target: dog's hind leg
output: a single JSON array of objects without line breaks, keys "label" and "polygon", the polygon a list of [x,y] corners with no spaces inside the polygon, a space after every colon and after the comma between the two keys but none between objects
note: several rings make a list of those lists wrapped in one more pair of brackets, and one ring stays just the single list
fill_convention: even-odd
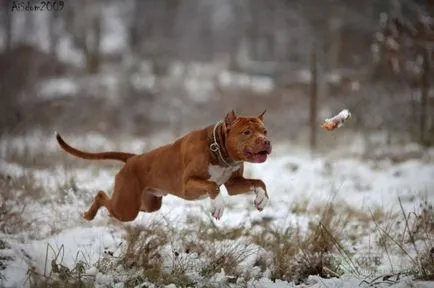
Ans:
[{"label": "dog's hind leg", "polygon": [[88,211],[84,213],[83,217],[87,220],[89,221],[93,220],[98,210],[103,206],[107,208],[112,216],[116,216],[114,215],[113,215],[111,199],[109,198],[105,192],[101,191],[99,191],[95,197],[93,202],[91,206],[88,210]]},{"label": "dog's hind leg", "polygon": [[123,222],[132,221],[136,218],[140,210],[141,202],[141,192],[139,183],[133,174],[131,176],[131,169],[124,169],[128,166],[124,166],[118,173],[115,178],[115,183],[113,192],[110,198],[107,194],[102,191],[98,192],[93,203],[86,213],[84,213],[84,218],[91,221],[95,216],[98,210],[103,206],[108,210],[111,216]]}]

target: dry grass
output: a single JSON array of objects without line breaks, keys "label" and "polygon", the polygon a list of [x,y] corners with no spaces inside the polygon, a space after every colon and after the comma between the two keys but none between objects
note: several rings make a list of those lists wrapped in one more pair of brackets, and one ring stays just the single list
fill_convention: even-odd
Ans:
[{"label": "dry grass", "polygon": [[207,248],[206,256],[205,256],[208,260],[204,264],[199,273],[203,277],[208,278],[224,270],[225,275],[237,278],[244,272],[239,267],[242,262],[252,255],[256,254],[258,249],[251,244],[239,243],[235,242],[226,245],[218,244]]},{"label": "dry grass", "polygon": [[220,228],[216,226],[207,211],[203,211],[210,217],[206,220],[196,216],[191,216],[187,218],[187,223],[195,226],[197,233],[198,240],[207,241],[211,240],[216,241],[231,240],[235,240],[247,235],[248,231],[243,227],[228,227]]},{"label": "dry grass", "polygon": [[[416,276],[420,279],[434,281],[434,239],[433,235],[434,229],[434,213],[433,204],[426,200],[421,203],[418,210],[414,212],[406,214],[400,199],[401,207],[405,225],[405,228],[403,234],[403,241],[408,243],[413,250],[416,256],[415,261],[418,264]],[[410,219],[413,214],[415,219],[411,225]],[[422,245],[418,245],[417,241],[422,243]],[[406,233],[409,237],[404,237]]]},{"label": "dry grass", "polygon": [[185,275],[188,269],[188,265],[182,261],[178,261],[176,252],[173,253],[172,265],[169,269],[165,269],[161,253],[160,248],[169,243],[170,239],[175,236],[172,229],[166,224],[156,221],[147,225],[131,226],[126,226],[126,238],[124,250],[121,257],[116,262],[129,271],[134,270],[140,270],[141,274],[130,279],[126,283],[126,287],[134,287],[146,280],[157,285],[167,285],[171,283],[176,283],[180,287],[185,287],[190,286],[194,283]]},{"label": "dry grass", "polygon": [[[192,233],[197,233],[186,229],[179,230],[161,221],[156,221],[146,225],[128,226],[125,231],[127,236],[121,257],[115,261],[116,265],[120,265],[129,271],[141,271],[139,274],[127,280],[126,287],[133,287],[145,281],[153,283],[159,287],[173,283],[176,283],[178,287],[196,287],[198,283],[197,277],[209,278],[222,271],[235,279],[240,275],[239,264],[254,253],[254,248],[244,244],[235,242],[223,243],[213,237],[217,232],[206,234],[212,236],[191,237]],[[198,225],[204,227],[209,224],[201,219]],[[172,251],[169,255],[161,253],[163,248]],[[202,287],[214,287],[212,281]],[[108,271],[114,268],[109,266]],[[214,229],[210,225],[208,229]]]},{"label": "dry grass", "polygon": [[[2,273],[3,270],[6,269],[8,260],[9,261],[13,259],[9,256],[6,256],[0,255],[0,280],[4,280],[5,278]],[[0,252],[3,250],[8,249],[10,248],[6,242],[2,240],[0,240]]]},{"label": "dry grass", "polygon": [[310,211],[308,211],[308,206],[310,202],[310,200],[306,198],[304,198],[297,201],[292,202],[290,206],[290,209],[291,213],[296,214],[306,214]]},{"label": "dry grass", "polygon": [[[126,236],[119,256],[115,256],[110,251],[95,265],[101,273],[114,275],[115,279],[124,283],[125,287],[135,287],[143,283],[152,283],[159,287],[173,283],[180,287],[217,287],[228,286],[234,283],[241,285],[252,279],[256,279],[267,273],[272,280],[279,279],[302,284],[310,275],[318,275],[322,277],[339,277],[343,274],[342,267],[346,266],[350,272],[359,275],[359,268],[352,256],[346,249],[345,242],[348,236],[344,230],[355,222],[362,226],[369,221],[365,213],[342,204],[330,204],[322,207],[317,206],[313,208],[319,218],[310,224],[307,231],[303,231],[297,226],[284,229],[276,229],[266,220],[254,223],[254,227],[219,228],[206,219],[193,217],[188,221],[195,224],[179,228],[165,221],[156,221],[143,225],[125,225]],[[403,249],[412,249],[412,241],[426,241],[432,233],[432,209],[429,203],[424,203],[412,222],[407,217],[404,234],[401,242],[394,238],[397,229],[386,225],[387,214],[378,208],[371,212],[371,222],[390,240],[383,244],[390,253],[393,246],[399,245]],[[50,273],[29,269],[29,282],[32,287],[91,287],[95,277],[84,274],[88,263],[80,262],[71,269],[64,267],[56,256]],[[409,255],[415,262],[414,275],[421,279],[432,280],[433,270],[433,248],[426,242],[426,249],[419,249],[416,257]],[[214,283],[215,276],[223,271],[226,278],[223,282]],[[120,266],[125,272],[121,272],[128,277],[116,279]],[[300,210],[307,214],[311,208],[305,208]],[[388,227],[388,233],[382,227]]]},{"label": "dry grass", "polygon": [[418,259],[421,267],[421,279],[426,280],[434,281],[434,217],[434,213],[433,204],[425,200],[420,205],[418,213],[414,213],[416,220],[413,226],[412,232],[414,241],[418,240],[423,242],[423,247],[421,251],[419,251]]},{"label": "dry grass", "polygon": [[[154,222],[149,225],[129,226],[126,227],[126,232],[127,236],[126,241],[126,247],[124,255],[121,263],[127,267],[141,267],[145,269],[156,267],[161,261],[161,256],[158,250],[159,247],[166,244],[169,240],[169,231],[163,228],[164,227],[156,223],[158,222]],[[140,254],[136,252],[140,250]]]},{"label": "dry grass", "polygon": [[434,247],[431,247],[431,248],[420,251],[418,256],[419,260],[420,266],[422,269],[418,270],[419,273],[417,273],[419,279],[429,281],[434,281]]},{"label": "dry grass", "polygon": [[[90,265],[84,261],[80,260],[75,261],[75,266],[71,269],[63,265],[62,264],[64,249],[63,244],[56,252],[51,245],[47,244],[44,270],[40,271],[35,267],[28,263],[27,279],[26,281],[30,288],[39,288],[46,287],[61,288],[65,287],[84,288],[93,287],[93,283],[96,278],[92,275],[86,275],[86,269],[90,267]],[[51,251],[54,255],[54,258],[50,261],[48,260]],[[76,259],[78,259],[79,253],[77,253]]]},{"label": "dry grass", "polygon": [[[80,192],[77,186],[75,179],[72,175],[65,175],[65,178],[55,183],[54,187],[49,187],[45,185],[36,177],[34,172],[22,172],[13,176],[6,174],[0,174],[0,233],[11,234],[16,234],[23,231],[30,231],[35,219],[24,215],[33,208],[28,205],[35,203],[43,205],[55,202],[57,205],[64,204],[68,201],[74,201],[74,197],[71,198],[71,193],[77,194]],[[52,233],[56,232],[53,227]],[[24,170],[27,171],[34,171],[32,170]],[[50,195],[50,197],[45,196]]]},{"label": "dry grass", "polygon": [[307,234],[303,233],[296,227],[283,230],[269,229],[265,229],[259,234],[253,236],[252,240],[258,245],[266,250],[271,252],[273,256],[271,275],[273,279],[282,279],[288,281],[292,281],[299,283],[306,279],[310,275],[320,275],[324,277],[336,276],[340,273],[331,253],[341,249],[341,247],[336,229],[338,224],[335,220],[331,209],[326,209],[322,214],[321,218],[318,222],[310,224],[310,228]]},{"label": "dry grass", "polygon": [[[220,228],[205,219],[193,217],[188,220],[194,224],[195,230],[174,228],[167,223],[158,223],[127,228],[127,237],[124,252],[117,262],[127,269],[141,271],[139,275],[127,280],[131,287],[147,281],[161,286],[176,282],[181,287],[198,285],[197,279],[192,274],[197,273],[203,283],[223,271],[226,276],[225,285],[232,283],[244,283],[268,272],[272,280],[279,279],[302,284],[311,275],[319,275],[323,277],[339,277],[344,273],[342,268],[346,266],[346,271],[361,276],[360,268],[352,254],[348,252],[344,243],[348,237],[344,231],[355,223],[363,227],[370,227],[367,222],[386,223],[385,219],[396,219],[397,215],[390,215],[376,207],[371,213],[362,211],[343,204],[309,207],[303,202],[298,210],[307,213],[317,212],[319,218],[310,224],[307,232],[302,231],[296,226],[282,230],[273,228],[267,220],[252,224],[262,229],[240,227],[232,228]],[[200,261],[199,265],[187,256],[195,253]],[[246,267],[244,263],[250,256],[255,260]],[[429,265],[429,258],[422,258],[424,265]],[[174,253],[167,255],[167,248]],[[166,266],[168,256],[170,265]],[[369,228],[363,232],[368,234]],[[166,247],[164,253],[161,247]],[[210,287],[214,284],[208,283]]]},{"label": "dry grass", "polygon": [[[135,269],[143,272],[129,281],[136,286],[139,281],[147,281],[160,285],[176,283],[181,287],[194,286],[197,280],[192,274],[198,276],[202,279],[211,279],[215,275],[223,271],[226,276],[226,284],[238,281],[254,278],[261,274],[249,273],[252,269],[261,273],[269,269],[273,279],[279,279],[301,283],[310,275],[320,275],[324,277],[338,277],[340,273],[336,260],[332,255],[335,251],[345,252],[340,244],[337,231],[339,223],[329,209],[323,213],[319,222],[311,225],[309,232],[303,233],[296,228],[290,228],[284,231],[271,228],[267,221],[255,224],[263,227],[260,233],[252,233],[256,229],[238,228],[219,228],[206,220],[195,218],[195,232],[188,229],[175,229],[166,223],[155,223],[144,226],[130,227],[126,229],[127,236],[124,251],[117,263],[130,271]],[[253,266],[244,267],[245,260],[253,256]],[[162,246],[166,250],[174,251],[171,255],[162,255]],[[167,268],[168,256],[170,264]]]},{"label": "dry grass", "polygon": [[[434,212],[432,204],[427,201],[423,201],[420,205],[418,210],[408,213],[404,208],[400,199],[399,202],[401,209],[401,215],[398,221],[382,223],[373,218],[373,221],[376,225],[376,231],[378,236],[377,241],[378,246],[383,248],[389,259],[392,252],[400,253],[409,259],[411,265],[407,271],[418,279],[427,280],[434,280],[434,239],[433,235],[434,221]],[[393,262],[389,263],[393,268]]]},{"label": "dry grass", "polygon": [[35,200],[41,199],[44,194],[44,188],[35,179],[32,173],[24,173],[17,176],[15,176],[0,174],[0,201],[0,226],[0,232],[8,234],[15,233],[20,230],[26,229],[24,226],[22,215],[26,207],[21,203],[24,203],[23,199],[28,198]]},{"label": "dry grass", "polygon": [[433,204],[426,200],[419,204],[419,211],[408,215],[413,215],[416,219],[413,224],[412,231],[416,238],[424,239],[428,238],[432,238],[434,234],[434,213]]},{"label": "dry grass", "polygon": [[307,215],[311,217],[323,217],[326,215],[334,215],[333,217],[332,226],[336,226],[336,229],[341,232],[337,234],[342,234],[345,230],[345,240],[349,241],[354,244],[373,227],[373,219],[378,222],[381,223],[387,219],[389,221],[397,218],[397,213],[387,212],[379,206],[374,207],[370,209],[363,209],[357,208],[344,202],[335,202],[328,204],[320,204],[311,205],[310,200],[306,198],[302,198],[297,201],[291,203],[290,210],[293,214],[300,215]]}]

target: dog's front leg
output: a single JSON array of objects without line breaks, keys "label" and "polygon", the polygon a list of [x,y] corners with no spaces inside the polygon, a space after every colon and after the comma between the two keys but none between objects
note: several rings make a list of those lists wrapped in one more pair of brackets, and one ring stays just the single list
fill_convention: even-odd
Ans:
[{"label": "dog's front leg", "polygon": [[256,196],[254,202],[256,208],[260,211],[262,211],[268,202],[269,198],[266,189],[266,187],[263,181],[258,179],[247,179],[241,176],[236,176],[229,179],[225,184],[227,190],[229,195],[236,195],[248,192],[254,192]]},{"label": "dog's front leg", "polygon": [[204,194],[204,192],[210,196],[211,200],[211,213],[214,218],[218,220],[220,219],[223,213],[224,208],[225,204],[220,192],[220,190],[216,183],[206,180],[194,178],[190,178],[186,183],[184,194],[189,195],[195,195],[199,196]]}]

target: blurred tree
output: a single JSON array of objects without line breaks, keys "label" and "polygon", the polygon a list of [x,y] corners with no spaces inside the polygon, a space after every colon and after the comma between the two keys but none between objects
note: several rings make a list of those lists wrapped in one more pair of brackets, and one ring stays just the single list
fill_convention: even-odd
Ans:
[{"label": "blurred tree", "polygon": [[10,49],[12,45],[12,14],[10,10],[9,3],[10,2],[6,0],[2,0],[4,1],[1,1],[1,7],[0,7],[2,15],[2,21],[4,24],[4,26],[2,25],[4,28],[5,41],[4,50],[6,51],[10,50]]},{"label": "blurred tree", "polygon": [[175,0],[150,0],[144,1],[138,0],[134,0],[132,4],[131,19],[128,19],[127,29],[128,33],[129,49],[137,56],[152,59],[153,68],[156,75],[160,75],[166,73],[168,59],[173,59],[173,54],[175,50],[177,37],[175,30],[175,23],[179,7],[181,1]]},{"label": "blurred tree", "polygon": [[48,16],[48,23],[49,45],[49,50],[50,54],[56,57],[57,57],[57,48],[59,43],[61,32],[61,20],[60,13],[56,11],[52,11]]},{"label": "blurred tree", "polygon": [[[417,89],[420,93],[419,100],[412,94],[409,100],[411,103],[410,107],[413,121],[412,126],[418,133],[413,132],[413,137],[418,140],[421,144],[430,144],[434,143],[434,139],[428,139],[427,134],[428,115],[427,111],[433,109],[429,101],[431,72],[434,64],[433,60],[434,56],[434,2],[425,2],[415,0],[411,1],[397,1],[390,11],[387,14],[383,14],[380,20],[380,30],[376,35],[376,44],[379,48],[380,59],[377,63],[374,75],[376,79],[382,78],[386,81],[400,84],[405,83],[412,89]],[[415,102],[419,101],[418,109]],[[433,138],[434,134],[428,138]]]},{"label": "blurred tree", "polygon": [[311,81],[310,96],[309,112],[310,124],[310,148],[312,153],[316,152],[317,144],[317,125],[318,125],[317,121],[318,99],[318,89],[317,56],[316,47],[317,46],[313,45],[311,53],[310,66]]},{"label": "blurred tree", "polygon": [[341,12],[342,8],[339,4],[333,3],[333,7],[330,14],[328,21],[330,39],[330,43],[328,48],[328,62],[327,69],[332,70],[338,68],[339,64],[339,59],[341,51],[341,37],[342,21]]},{"label": "blurred tree", "polygon": [[87,72],[92,74],[99,72],[101,63],[101,49],[102,27],[103,16],[102,13],[102,2],[98,0],[80,0],[70,4],[67,10],[66,29],[71,36],[75,47],[83,53]]}]

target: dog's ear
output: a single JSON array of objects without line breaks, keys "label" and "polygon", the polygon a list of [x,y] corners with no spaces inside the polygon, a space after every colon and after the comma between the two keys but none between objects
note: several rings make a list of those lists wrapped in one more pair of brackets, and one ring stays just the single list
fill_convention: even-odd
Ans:
[{"label": "dog's ear", "polygon": [[262,122],[264,114],[266,113],[266,109],[264,109],[264,111],[259,115],[256,117],[259,118]]},{"label": "dog's ear", "polygon": [[236,114],[235,113],[233,109],[231,112],[227,113],[224,120],[226,127],[228,127],[232,125],[233,123],[237,118]]}]

